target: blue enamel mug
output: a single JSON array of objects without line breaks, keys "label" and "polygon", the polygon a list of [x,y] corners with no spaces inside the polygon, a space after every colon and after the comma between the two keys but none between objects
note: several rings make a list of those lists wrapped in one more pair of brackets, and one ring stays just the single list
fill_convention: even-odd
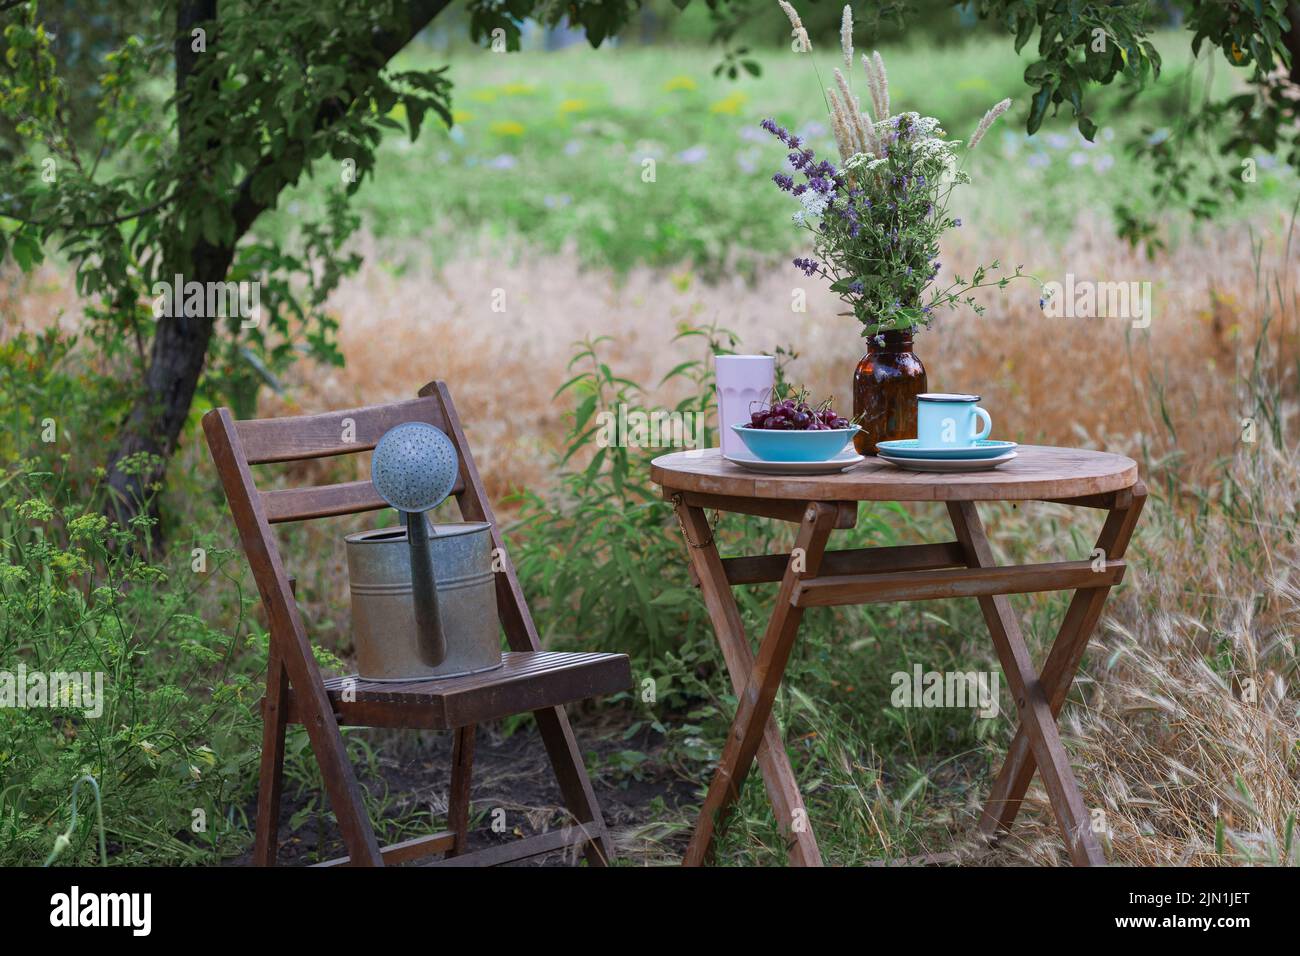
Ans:
[{"label": "blue enamel mug", "polygon": [[[925,393],[918,395],[918,445],[927,448],[955,448],[968,447],[988,437],[991,432],[991,418],[986,410],[976,405],[981,396],[968,394]],[[977,431],[979,419],[983,424],[983,429]]]}]

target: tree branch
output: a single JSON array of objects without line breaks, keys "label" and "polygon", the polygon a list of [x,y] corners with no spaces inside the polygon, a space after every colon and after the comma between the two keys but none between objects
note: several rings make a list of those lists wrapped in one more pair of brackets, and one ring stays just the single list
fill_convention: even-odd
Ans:
[{"label": "tree branch", "polygon": [[[121,224],[157,211],[169,204],[176,198],[177,193],[174,191],[166,197],[152,204],[129,213],[125,213],[106,219],[83,224],[78,224],[78,228],[85,229],[104,228]],[[0,211],[0,217],[14,220],[30,226],[43,227],[57,225],[54,221],[46,220],[35,220],[16,213]]]},{"label": "tree branch", "polygon": [[[372,48],[385,64],[390,60],[430,23],[432,19],[450,4],[450,0],[414,0],[408,7],[408,22],[405,29],[379,32],[375,35]],[[274,165],[278,157],[265,154],[239,184],[237,197],[232,209],[237,239],[245,234],[255,220],[266,208],[265,204],[254,200],[252,196],[252,182],[258,173]],[[352,101],[333,100],[320,106],[315,116],[313,129],[317,132],[327,128],[344,115],[352,105]]]}]

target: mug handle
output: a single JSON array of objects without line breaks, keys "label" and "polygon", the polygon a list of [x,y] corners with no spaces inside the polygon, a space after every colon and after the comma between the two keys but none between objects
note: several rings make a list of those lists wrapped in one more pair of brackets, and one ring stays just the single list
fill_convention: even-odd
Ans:
[{"label": "mug handle", "polygon": [[978,441],[987,439],[991,432],[992,423],[989,413],[981,407],[975,406],[973,410],[975,414],[983,420],[984,424],[983,432],[971,436],[971,441]]}]

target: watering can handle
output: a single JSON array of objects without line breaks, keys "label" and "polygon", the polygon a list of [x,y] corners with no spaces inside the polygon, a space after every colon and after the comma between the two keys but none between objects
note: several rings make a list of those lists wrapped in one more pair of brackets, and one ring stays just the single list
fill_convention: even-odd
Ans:
[{"label": "watering can handle", "polygon": [[413,599],[417,632],[417,650],[422,663],[432,667],[441,664],[446,656],[447,650],[439,613],[436,581],[429,550],[428,526],[423,512],[403,512],[406,523],[410,554]]}]

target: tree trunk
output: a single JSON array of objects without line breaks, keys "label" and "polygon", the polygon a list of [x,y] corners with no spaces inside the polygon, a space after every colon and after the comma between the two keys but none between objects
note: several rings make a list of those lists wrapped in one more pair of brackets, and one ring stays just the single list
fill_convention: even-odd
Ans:
[{"label": "tree trunk", "polygon": [[[167,462],[174,453],[190,409],[213,332],[211,316],[161,316],[152,340],[149,364],[141,390],[123,428],[108,465],[109,515],[124,526],[147,506],[155,518],[159,510],[151,489],[162,484]],[[217,0],[177,0],[173,54],[176,67],[177,119],[178,140],[182,147],[192,135],[193,122],[187,121],[195,92],[186,88],[201,55],[194,48],[192,31],[201,25],[208,30],[217,19]],[[233,259],[233,245],[227,248],[213,247],[201,239],[195,248],[181,252],[163,273],[168,281],[181,274],[186,281],[211,282],[223,281]],[[129,460],[143,452],[154,457],[147,465]],[[184,290],[178,290],[174,301],[181,299]],[[195,169],[194,176],[203,176],[203,170]]]},{"label": "tree trunk", "polygon": [[[142,512],[150,495],[150,488],[163,482],[167,462],[176,449],[195,394],[213,332],[214,320],[207,316],[187,317],[183,315],[160,317],[152,342],[150,358],[142,389],[123,428],[109,465],[110,516],[123,525]],[[205,264],[186,281],[211,282],[224,281],[234,250],[206,248],[196,258]],[[129,465],[124,472],[121,463],[142,452],[156,457],[145,467]],[[158,517],[156,499],[149,504],[149,514]]]},{"label": "tree trunk", "polygon": [[[151,357],[142,392],[138,397],[114,450],[109,469],[112,516],[123,524],[140,513],[148,494],[147,489],[162,480],[166,461],[174,451],[189,410],[203,366],[212,331],[212,321],[199,318],[172,317],[161,319],[153,339]],[[125,473],[121,467],[124,460],[141,453],[147,453],[159,459],[146,468],[132,467]]]},{"label": "tree trunk", "polygon": [[[167,461],[177,448],[203,370],[216,319],[209,316],[172,316],[159,318],[152,342],[149,363],[141,392],[126,421],[108,466],[108,483],[111,494],[106,513],[123,525],[142,512],[153,487],[162,485]],[[180,274],[186,282],[224,282],[234,258],[235,246],[265,208],[264,202],[252,199],[254,172],[250,172],[229,201],[235,230],[229,245],[213,246],[200,239],[192,249],[170,249],[160,275],[170,283]],[[190,80],[204,54],[193,50],[193,31],[201,26],[209,31],[205,43],[210,52],[216,42],[218,0],[177,0],[175,49],[178,143],[184,148],[196,134],[192,118],[203,106],[195,102],[205,91],[191,88]],[[406,24],[374,34],[373,47],[383,63],[388,61],[449,4],[449,0],[411,0],[405,5]],[[333,100],[318,110],[316,127],[326,126],[348,106]],[[141,452],[157,457],[145,468],[122,466]],[[197,182],[209,176],[199,158],[187,180]],[[269,154],[261,158],[259,168],[276,165],[282,157]],[[148,505],[151,515],[158,516],[156,500]],[[281,174],[281,185],[297,177]],[[190,150],[188,154],[202,158],[203,150]]]}]

